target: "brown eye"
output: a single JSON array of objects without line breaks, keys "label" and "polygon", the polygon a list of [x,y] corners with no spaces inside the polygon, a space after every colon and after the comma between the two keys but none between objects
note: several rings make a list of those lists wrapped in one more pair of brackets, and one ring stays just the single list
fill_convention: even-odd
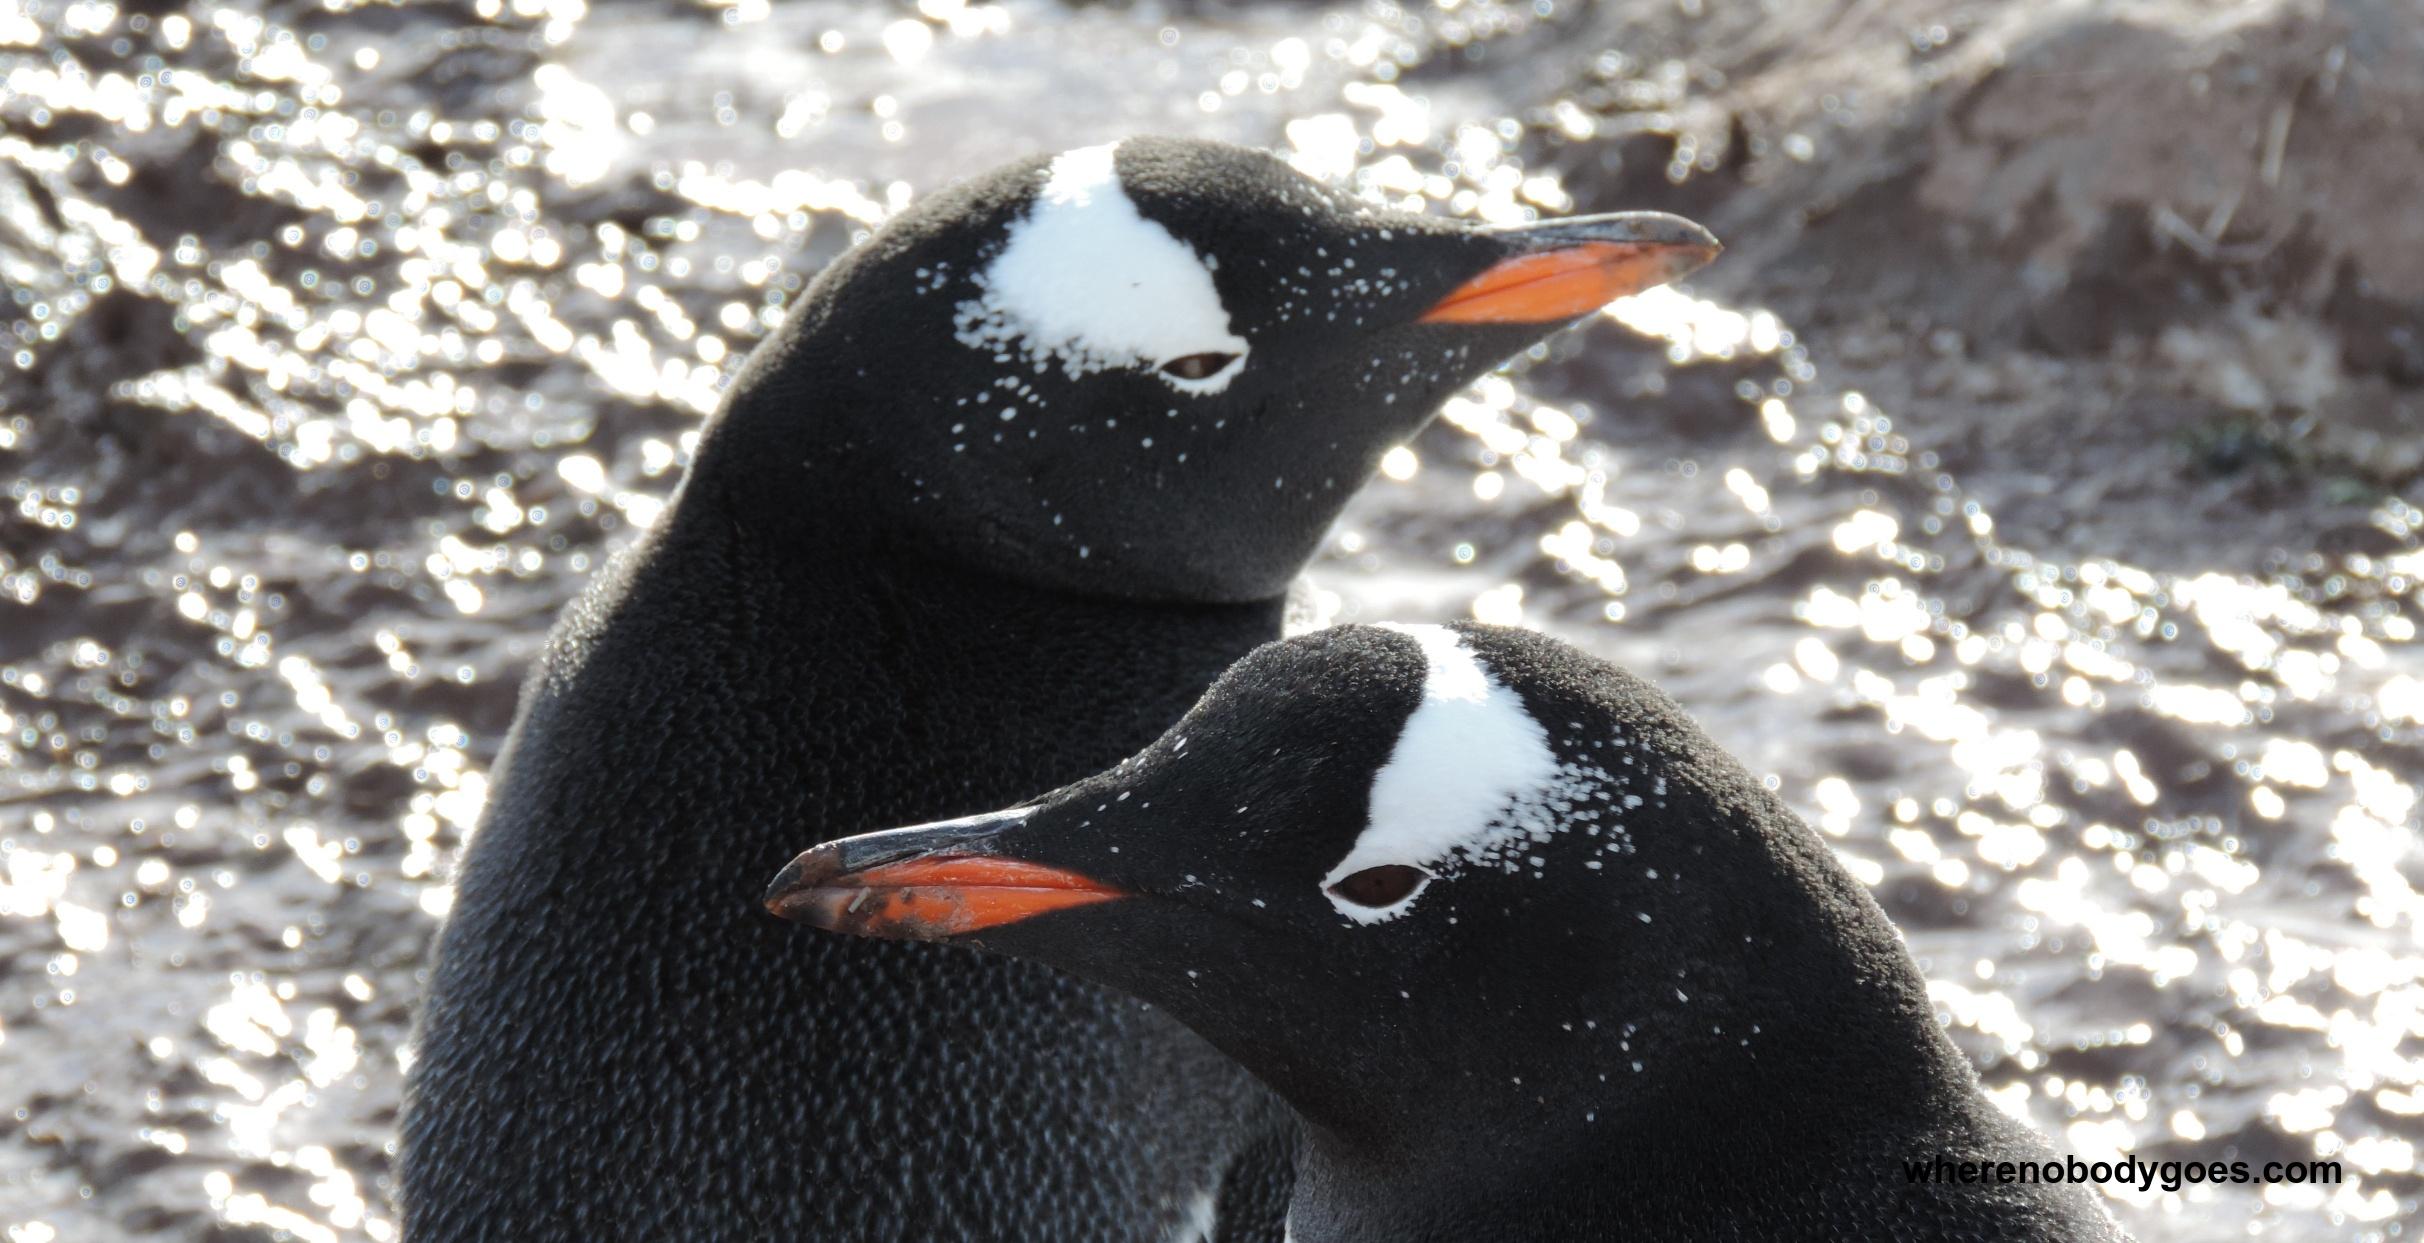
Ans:
[{"label": "brown eye", "polygon": [[1361,906],[1379,908],[1391,906],[1406,899],[1428,879],[1427,873],[1417,868],[1404,865],[1381,865],[1352,873],[1330,886],[1330,892],[1344,900]]},{"label": "brown eye", "polygon": [[1230,365],[1239,355],[1227,353],[1208,352],[1179,357],[1163,364],[1160,369],[1165,374],[1181,379],[1193,381],[1203,380],[1217,374]]}]

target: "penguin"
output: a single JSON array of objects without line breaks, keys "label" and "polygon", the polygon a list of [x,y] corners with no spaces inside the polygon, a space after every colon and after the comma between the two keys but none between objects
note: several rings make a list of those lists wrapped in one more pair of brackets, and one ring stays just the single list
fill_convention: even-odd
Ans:
[{"label": "penguin", "polygon": [[1655,687],[1563,643],[1522,629],[1463,626],[1341,627],[1266,646],[1238,665],[1157,742],[1106,771],[1004,812],[831,841],[804,852],[778,875],[765,900],[777,915],[859,937],[954,942],[1061,968],[1143,1000],[1192,1028],[1285,1099],[1305,1131],[1285,1226],[1293,1243],[1446,1240],[1673,1240],[2116,1241],[2124,1237],[2087,1188],[2043,1181],[1914,1181],[1908,1163],[1971,1162],[2011,1174],[2052,1154],[2033,1132],[1995,1107],[1932,1015],[1925,982],[1890,921],[1817,836]]},{"label": "penguin", "polygon": [[398,1194],[406,1237],[422,1243],[474,1240],[1142,1240],[1276,1237],[1294,1125],[1265,1089],[1160,1010],[1031,964],[794,934],[758,908],[764,878],[797,850],[803,822],[836,836],[999,806],[1093,772],[1156,737],[1233,661],[1279,634],[1285,590],[1351,492],[1460,385],[1608,300],[1685,274],[1718,250],[1696,224],[1647,212],[1494,227],[1368,211],[1265,154],[1207,142],[1140,138],[1020,161],[931,195],[828,266],[736,375],[662,519],[567,609],[529,678],[435,951],[400,1122]]}]

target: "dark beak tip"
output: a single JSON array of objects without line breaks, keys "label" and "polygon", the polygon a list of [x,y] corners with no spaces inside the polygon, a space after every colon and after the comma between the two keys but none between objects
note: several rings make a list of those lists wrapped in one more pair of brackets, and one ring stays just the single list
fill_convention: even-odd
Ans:
[{"label": "dark beak tip", "polygon": [[1681,274],[1696,270],[1708,264],[1724,251],[1723,243],[1704,226],[1683,217],[1660,213],[1642,213],[1651,218],[1638,225],[1630,241],[1668,251],[1670,257],[1668,261]]},{"label": "dark beak tip", "polygon": [[1642,210],[1547,218],[1525,224],[1484,227],[1483,232],[1507,239],[1523,249],[1546,249],[1588,242],[1604,242],[1714,250],[1722,248],[1718,238],[1706,226],[1686,217],[1669,212]]},{"label": "dark beak tip", "polygon": [[1643,213],[1651,218],[1642,230],[1643,240],[1688,251],[1703,252],[1713,255],[1723,249],[1721,241],[1704,226],[1688,218],[1667,213]]},{"label": "dark beak tip", "polygon": [[1707,267],[1723,254],[1724,246],[1712,237],[1704,244],[1696,243],[1679,247],[1673,261],[1678,279]]},{"label": "dark beak tip", "polygon": [[773,879],[760,900],[769,912],[779,917],[792,918],[786,908],[786,900],[812,884],[813,876],[821,871],[818,856],[825,848],[818,847],[802,853],[788,862]]},{"label": "dark beak tip", "polygon": [[1666,271],[1665,281],[1672,282],[1699,271],[1714,262],[1725,250],[1723,243],[1706,228],[1688,219],[1663,213],[1639,213],[1651,219],[1629,226],[1630,244],[1650,248],[1657,252],[1657,261]]}]

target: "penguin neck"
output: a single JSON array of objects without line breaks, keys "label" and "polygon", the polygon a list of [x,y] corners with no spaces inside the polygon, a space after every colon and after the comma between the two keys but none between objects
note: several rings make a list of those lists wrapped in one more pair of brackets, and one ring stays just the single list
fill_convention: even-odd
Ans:
[{"label": "penguin neck", "polygon": [[[1821,1220],[1866,1206],[1883,1216],[1896,1211],[1900,1160],[1998,1146],[2008,1132],[1978,1091],[1974,1072],[1933,1021],[1921,979],[1880,916],[1826,938],[1762,948],[1756,969],[1641,1024],[1608,1023],[1594,1030],[1538,1018],[1513,1001],[1476,997],[1498,1025],[1444,1063],[1409,1070],[1396,1080],[1422,1086],[1391,1110],[1333,1100],[1295,1099],[1310,1125],[1291,1216],[1294,1243],[1467,1238],[1731,1237],[1710,1229],[1712,1202],[1734,1186],[1758,1220]],[[1630,989],[1626,998],[1571,997],[1574,1012],[1621,1013],[1641,1001]]]},{"label": "penguin neck", "polygon": [[[1280,458],[1268,440],[1240,438],[1187,466],[1183,451],[1167,463],[1141,460],[1134,442],[1087,434],[1083,422],[1040,442],[1030,419],[1019,436],[955,423],[978,417],[963,410],[899,409],[865,388],[865,378],[805,364],[786,368],[778,359],[737,379],[726,409],[707,427],[691,470],[691,490],[708,493],[770,537],[903,550],[922,559],[977,567],[1069,597],[1138,599],[1190,607],[1279,601],[1370,463]],[[1323,475],[1321,495],[1277,491],[1278,479],[1303,471]],[[1254,480],[1254,487],[1216,487],[1223,478]],[[1225,423],[1215,412],[1191,421]]]},{"label": "penguin neck", "polygon": [[1900,1185],[1904,1160],[2011,1154],[2008,1126],[1993,1118],[1966,1072],[1933,1056],[1942,1038],[1931,1032],[1915,1043],[1937,1082],[1902,1111],[1882,1110],[1875,1101],[1851,1102],[1831,1087],[1803,1100],[1797,1083],[1767,1083],[1754,1090],[1695,1078],[1678,1100],[1596,1109],[1588,1092],[1548,1089],[1528,1128],[1505,1111],[1485,1111],[1436,1143],[1371,1145],[1308,1126],[1289,1214],[1289,1243],[1411,1243],[1479,1238],[1578,1239],[1780,1237],[1752,1224],[1732,1233],[1718,1224],[1738,1215],[1743,1222],[1886,1221],[1909,1209],[1909,1189]]},{"label": "penguin neck", "polygon": [[[991,807],[1103,767],[1152,740],[1231,662],[1279,634],[1284,600],[1228,605],[1148,602],[1059,591],[915,544],[866,519],[775,523],[692,480],[656,530],[566,615],[527,713],[527,731],[547,740],[530,762],[587,773],[607,807],[613,786],[695,786],[696,798],[717,809],[745,799],[744,813],[717,814],[723,849],[702,852],[634,819],[629,827],[647,855],[747,888],[803,846],[831,836]],[[902,789],[862,786],[855,774],[867,764],[917,777]],[[953,767],[947,757],[975,754],[985,761]],[[633,729],[630,715],[644,707],[648,729]]]},{"label": "penguin neck", "polygon": [[[830,472],[817,472],[799,482],[795,512],[770,516],[761,497],[715,493],[677,498],[670,539],[714,548],[708,557],[651,556],[650,572],[686,579],[675,592],[686,606],[732,625],[739,606],[749,622],[774,632],[757,643],[728,642],[727,650],[794,654],[816,660],[825,648],[868,644],[894,654],[881,668],[927,684],[967,670],[989,691],[1012,695],[1017,688],[997,686],[1003,666],[1023,670],[1023,686],[1082,677],[1090,693],[1037,692],[1068,703],[1116,695],[1122,678],[1143,678],[1139,693],[1162,693],[1179,669],[1214,675],[1242,653],[1277,635],[1285,598],[1230,603],[1134,599],[1112,591],[1075,590],[1015,572],[1018,555],[979,534],[960,547],[858,501],[866,486],[827,487]],[[808,640],[793,610],[848,617]],[[1154,643],[1132,647],[1115,641],[1125,633],[1151,633]],[[1186,694],[1200,692],[1202,680],[1188,676]]]}]

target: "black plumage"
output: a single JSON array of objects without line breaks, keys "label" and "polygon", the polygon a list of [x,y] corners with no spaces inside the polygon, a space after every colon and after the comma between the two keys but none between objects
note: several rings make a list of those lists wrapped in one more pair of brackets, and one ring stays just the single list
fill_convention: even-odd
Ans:
[{"label": "black plumage", "polygon": [[[2043,1140],[1996,1108],[1934,1019],[1924,980],[1887,917],[1817,836],[1653,686],[1558,641],[1527,631],[1465,625],[1430,635],[1467,665],[1440,683],[1439,652],[1397,630],[1349,626],[1271,645],[1242,662],[1157,743],[1112,769],[968,831],[934,825],[830,843],[792,863],[771,898],[778,909],[841,930],[920,935],[819,913],[811,894],[845,894],[921,857],[1010,859],[1060,870],[1129,895],[980,929],[952,939],[1069,969],[1161,1006],[1271,1084],[1306,1123],[1288,1222],[1294,1243],[1454,1240],[1838,1240],[2112,1243],[2123,1236],[2086,1187],[2038,1182],[1913,1182],[1906,1162],[2043,1162]],[[1350,857],[1422,872],[1411,893],[1383,874],[1362,904],[1329,891]],[[1414,821],[1428,808],[1495,807],[1428,839],[1383,816],[1384,803]],[[1499,712],[1425,717],[1438,699],[1472,693],[1486,674]],[[1521,787],[1489,788],[1507,754],[1538,753]],[[1424,797],[1409,803],[1376,795],[1385,778]]]},{"label": "black plumage", "polygon": [[[763,875],[799,848],[802,824],[833,836],[998,805],[1089,772],[1151,740],[1229,663],[1278,632],[1284,588],[1349,494],[1451,391],[1556,324],[1418,323],[1430,304],[1497,260],[1562,241],[1358,210],[1269,157],[1213,144],[1133,139],[1116,149],[1117,192],[1200,259],[1249,358],[1219,393],[1183,387],[1200,364],[1083,366],[971,333],[991,263],[1039,202],[1054,165],[1033,159],[931,196],[825,271],[734,382],[664,520],[566,613],[527,688],[481,827],[466,853],[418,1036],[399,1158],[406,1234],[418,1243],[453,1240],[1152,1239],[1194,1230],[1225,1179],[1230,1206],[1271,1203],[1292,1149],[1284,1114],[1250,1078],[1157,1011],[1038,966],[797,935],[757,909]],[[1272,1237],[1269,1214],[1223,1224],[1223,1237]]]}]

